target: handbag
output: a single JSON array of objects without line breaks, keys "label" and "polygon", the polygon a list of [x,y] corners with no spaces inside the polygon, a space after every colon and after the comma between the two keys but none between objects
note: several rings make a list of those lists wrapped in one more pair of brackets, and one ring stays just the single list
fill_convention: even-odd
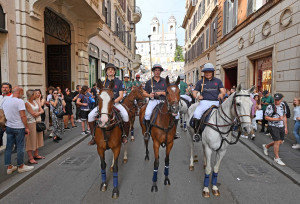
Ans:
[{"label": "handbag", "polygon": [[36,122],[36,130],[37,132],[41,132],[45,130],[46,130],[46,127],[45,123],[41,122]]},{"label": "handbag", "polygon": [[56,117],[59,118],[64,118],[62,117],[66,114],[65,113],[62,109],[59,113],[58,111],[56,112],[55,113]]},{"label": "handbag", "polygon": [[256,114],[255,120],[263,120],[263,110],[257,110],[255,116]]},{"label": "handbag", "polygon": [[0,109],[0,126],[1,128],[5,128],[6,119],[3,109]]}]

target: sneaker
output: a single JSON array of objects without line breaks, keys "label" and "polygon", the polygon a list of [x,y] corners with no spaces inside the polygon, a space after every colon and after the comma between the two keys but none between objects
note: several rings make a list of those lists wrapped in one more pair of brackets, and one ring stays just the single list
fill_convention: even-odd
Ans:
[{"label": "sneaker", "polygon": [[282,166],[285,166],[285,163],[282,162],[281,158],[276,158],[278,159],[274,158],[274,161],[278,164]]},{"label": "sneaker", "polygon": [[263,144],[262,147],[263,147],[263,151],[266,156],[268,155],[268,149],[266,148],[266,144]]},{"label": "sneaker", "polygon": [[294,149],[300,149],[300,144],[296,144],[291,147]]},{"label": "sneaker", "polygon": [[86,133],[90,133],[90,130],[86,130]]},{"label": "sneaker", "polygon": [[24,164],[22,168],[19,167],[18,170],[19,173],[28,172],[26,171],[30,171],[35,167],[33,166],[28,166]]},{"label": "sneaker", "polygon": [[49,136],[49,137],[53,137],[54,135],[54,133],[52,131]]},{"label": "sneaker", "polygon": [[256,139],[255,138],[255,134],[252,134],[250,138],[252,140]]},{"label": "sneaker", "polygon": [[246,136],[242,134],[239,136],[242,138],[248,139],[248,136]]},{"label": "sneaker", "polygon": [[272,135],[269,133],[265,133],[265,135],[270,136]]},{"label": "sneaker", "polygon": [[12,166],[12,168],[11,169],[7,168],[7,173],[8,175],[13,173],[13,172],[17,170],[17,167],[16,166]]},{"label": "sneaker", "polygon": [[70,130],[70,128],[68,127],[66,128],[63,129],[65,130]]},{"label": "sneaker", "polygon": [[79,123],[81,122],[83,122],[79,119],[75,121]]},{"label": "sneaker", "polygon": [[81,131],[83,132],[80,134],[85,135],[87,134],[86,131]]}]

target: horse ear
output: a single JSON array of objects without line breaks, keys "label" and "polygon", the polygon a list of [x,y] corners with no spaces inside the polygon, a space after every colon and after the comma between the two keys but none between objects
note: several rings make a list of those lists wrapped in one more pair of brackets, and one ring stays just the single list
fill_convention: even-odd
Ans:
[{"label": "horse ear", "polygon": [[103,88],[103,84],[101,80],[99,78],[97,81],[97,86],[100,90],[101,89]]},{"label": "horse ear", "polygon": [[167,75],[166,79],[166,83],[167,87],[170,85],[169,78]]},{"label": "horse ear", "polygon": [[237,93],[241,91],[242,87],[241,89],[241,84],[238,84],[237,89],[236,87],[236,91]]},{"label": "horse ear", "polygon": [[249,93],[253,93],[256,87],[254,86],[253,86],[249,89],[248,90]]},{"label": "horse ear", "polygon": [[109,87],[107,88],[112,89],[114,88],[114,80],[112,80],[111,82],[110,80]]},{"label": "horse ear", "polygon": [[180,77],[178,76],[177,80],[176,80],[175,84],[177,87],[180,83]]}]

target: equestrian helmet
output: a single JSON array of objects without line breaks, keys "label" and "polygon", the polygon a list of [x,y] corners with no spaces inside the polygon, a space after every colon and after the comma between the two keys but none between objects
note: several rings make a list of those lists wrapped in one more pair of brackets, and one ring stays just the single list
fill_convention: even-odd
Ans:
[{"label": "equestrian helmet", "polygon": [[185,76],[184,74],[180,74],[180,76],[179,74],[180,80],[184,80]]},{"label": "equestrian helmet", "polygon": [[160,64],[154,64],[152,70],[153,71],[157,68],[158,68],[162,71],[160,72],[164,71],[164,70]]},{"label": "equestrian helmet", "polygon": [[130,74],[126,74],[125,73],[124,78],[130,78],[129,75]]},{"label": "equestrian helmet", "polygon": [[203,68],[202,71],[203,72],[209,71],[214,72],[215,71],[214,66],[212,63],[206,63]]},{"label": "equestrian helmet", "polygon": [[108,63],[105,67],[105,73],[106,73],[108,68],[113,68],[116,72],[116,68],[114,64],[110,63]]}]

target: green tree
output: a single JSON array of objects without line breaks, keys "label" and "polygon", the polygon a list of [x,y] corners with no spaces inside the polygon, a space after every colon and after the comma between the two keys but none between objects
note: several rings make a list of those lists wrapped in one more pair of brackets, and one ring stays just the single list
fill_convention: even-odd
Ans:
[{"label": "green tree", "polygon": [[184,60],[183,51],[181,46],[176,46],[175,55],[174,60],[175,58],[175,62],[183,62]]}]

